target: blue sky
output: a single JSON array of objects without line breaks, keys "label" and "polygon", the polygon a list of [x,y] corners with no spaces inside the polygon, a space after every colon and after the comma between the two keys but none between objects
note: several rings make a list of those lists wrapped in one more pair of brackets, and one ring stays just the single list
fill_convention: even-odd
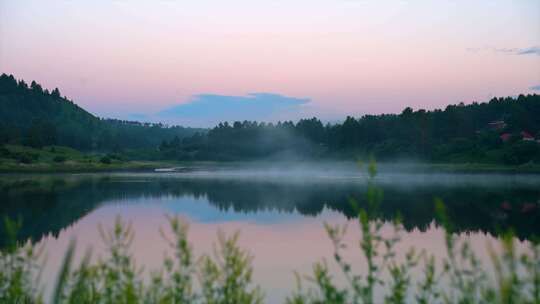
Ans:
[{"label": "blue sky", "polygon": [[283,120],[299,118],[303,114],[309,114],[302,110],[311,101],[306,98],[297,98],[268,93],[254,93],[243,96],[228,96],[212,94],[203,94],[195,96],[187,102],[173,106],[151,115],[140,114],[139,119],[154,121],[161,121],[173,123],[181,121],[185,125],[198,126],[214,125],[224,121],[241,121],[247,119],[261,121],[266,121],[279,119]]}]

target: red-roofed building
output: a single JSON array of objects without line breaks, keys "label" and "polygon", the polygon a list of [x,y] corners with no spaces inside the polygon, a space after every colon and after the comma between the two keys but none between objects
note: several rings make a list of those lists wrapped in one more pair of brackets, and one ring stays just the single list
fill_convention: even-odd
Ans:
[{"label": "red-roofed building", "polygon": [[504,133],[500,135],[500,139],[504,142],[508,141],[512,136],[510,133]]},{"label": "red-roofed building", "polygon": [[521,131],[523,132],[520,132],[520,136],[521,135],[523,140],[526,141],[533,141],[535,140],[534,136],[533,136],[529,133],[525,131]]}]

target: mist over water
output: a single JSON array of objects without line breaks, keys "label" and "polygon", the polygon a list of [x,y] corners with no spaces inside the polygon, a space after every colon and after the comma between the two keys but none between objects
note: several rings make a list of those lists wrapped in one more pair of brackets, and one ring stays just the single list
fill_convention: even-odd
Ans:
[{"label": "mist over water", "polygon": [[[366,183],[369,178],[366,162],[336,162],[326,161],[312,162],[290,161],[281,161],[279,162],[258,162],[195,166],[171,168],[172,172],[163,172],[161,177],[214,179],[233,180],[252,180],[288,183],[356,183],[360,185]],[[377,163],[376,168],[377,174],[374,179],[377,184],[383,185],[408,186],[406,185],[424,186],[437,185],[450,187],[454,185],[465,184],[493,186],[500,184],[517,183],[523,185],[540,185],[540,174],[485,173],[458,173],[438,172],[427,164],[408,161]],[[157,176],[151,173],[146,176]]]}]

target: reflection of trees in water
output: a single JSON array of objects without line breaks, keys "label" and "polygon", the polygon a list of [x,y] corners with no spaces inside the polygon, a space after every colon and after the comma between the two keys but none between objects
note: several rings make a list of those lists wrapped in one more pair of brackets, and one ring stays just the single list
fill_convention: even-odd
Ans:
[{"label": "reflection of trees in water", "polygon": [[[437,186],[410,189],[395,187],[383,187],[384,193],[383,203],[379,207],[380,217],[390,220],[398,214],[402,215],[405,228],[409,230],[415,229],[426,230],[434,220],[434,198],[441,198],[447,205],[449,215],[458,231],[483,231],[497,235],[499,231],[512,227],[521,238],[526,238],[533,234],[540,232],[540,211],[538,203],[540,196],[540,189],[516,186],[508,187],[482,187],[468,186],[444,187]],[[365,186],[346,184],[306,184],[286,185],[273,183],[249,183],[237,181],[183,181],[181,189],[207,195],[209,202],[223,210],[233,210],[244,213],[265,210],[288,212],[295,210],[304,215],[316,216],[326,208],[340,212],[352,219],[357,214],[349,202],[350,198],[356,199],[360,207],[366,205]],[[506,203],[511,208],[505,207]]]},{"label": "reflection of trees in water", "polygon": [[[351,219],[356,213],[349,202],[350,197],[357,199],[359,206],[365,205],[365,186],[342,183],[295,183],[259,182],[240,180],[183,179],[163,178],[143,178],[101,177],[68,178],[56,177],[40,177],[29,179],[0,179],[0,215],[15,218],[20,215],[24,224],[19,238],[37,240],[47,234],[57,235],[59,231],[69,226],[106,201],[136,198],[158,198],[162,196],[190,196],[207,198],[210,203],[218,209],[246,213],[264,211],[277,211],[287,213],[295,211],[307,216],[316,216],[326,208],[340,212]],[[540,232],[540,212],[539,207],[540,189],[514,185],[506,187],[485,187],[465,186],[443,187],[439,186],[414,188],[384,187],[384,199],[379,211],[382,218],[390,220],[398,213],[402,215],[406,229],[426,230],[434,220],[433,198],[440,197],[447,205],[449,214],[458,231],[480,231],[495,234],[512,226],[520,238],[527,238]],[[6,240],[0,239],[0,244]]]}]

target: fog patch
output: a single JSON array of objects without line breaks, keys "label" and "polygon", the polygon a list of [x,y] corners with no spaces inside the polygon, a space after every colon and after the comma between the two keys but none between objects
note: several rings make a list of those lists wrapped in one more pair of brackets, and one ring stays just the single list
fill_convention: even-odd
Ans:
[{"label": "fog patch", "polygon": [[[370,177],[367,171],[367,163],[339,161],[334,162],[324,161],[259,161],[255,162],[238,162],[215,164],[197,165],[173,168],[169,172],[157,173],[151,173],[152,176],[160,174],[164,177],[183,178],[190,178],[259,181],[278,183],[354,183],[360,186],[366,185]],[[402,187],[416,187],[437,185],[450,187],[468,185],[505,187],[516,184],[536,187],[540,185],[540,175],[536,174],[471,173],[457,173],[439,172],[428,164],[404,161],[400,162],[377,163],[377,173],[373,181],[376,185]]]}]

